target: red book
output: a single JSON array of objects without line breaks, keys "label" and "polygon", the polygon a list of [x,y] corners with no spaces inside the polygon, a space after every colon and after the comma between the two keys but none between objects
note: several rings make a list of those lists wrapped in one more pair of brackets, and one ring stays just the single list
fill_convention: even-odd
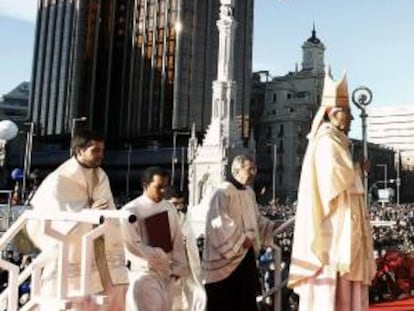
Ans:
[{"label": "red book", "polygon": [[143,220],[147,234],[148,240],[148,244],[153,247],[159,247],[163,249],[166,253],[170,252],[173,248],[171,237],[170,228],[169,224],[168,211],[164,211],[162,212],[148,217]]}]

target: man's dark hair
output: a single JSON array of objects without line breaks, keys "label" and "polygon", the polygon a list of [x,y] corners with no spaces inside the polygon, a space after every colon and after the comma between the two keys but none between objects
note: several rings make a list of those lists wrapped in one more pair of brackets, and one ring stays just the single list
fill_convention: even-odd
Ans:
[{"label": "man's dark hair", "polygon": [[91,141],[95,141],[102,142],[104,141],[104,136],[100,133],[96,131],[90,130],[81,130],[77,132],[76,132],[73,137],[71,143],[71,147],[74,152],[76,148],[83,148],[88,147]]},{"label": "man's dark hair", "polygon": [[163,177],[169,177],[169,175],[167,171],[159,167],[153,166],[155,167],[150,167],[146,169],[143,173],[141,180],[142,183],[142,187],[145,189],[148,184],[150,184],[153,179],[153,177],[157,175]]},{"label": "man's dark hair", "polygon": [[182,191],[178,188],[174,186],[168,188],[165,197],[166,199],[175,198],[185,198],[185,195],[183,191]]}]

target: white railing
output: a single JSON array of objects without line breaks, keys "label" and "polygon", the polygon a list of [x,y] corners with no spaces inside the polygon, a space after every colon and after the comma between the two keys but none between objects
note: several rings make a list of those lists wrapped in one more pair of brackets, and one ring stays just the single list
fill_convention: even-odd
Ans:
[{"label": "white railing", "polygon": [[[9,271],[7,288],[0,295],[0,303],[7,301],[7,311],[18,311],[18,289],[21,284],[31,276],[31,292],[30,299],[20,310],[29,310],[40,303],[47,303],[51,310],[65,310],[89,297],[97,304],[101,304],[105,302],[105,296],[99,296],[91,295],[89,283],[91,271],[91,254],[93,251],[93,241],[104,234],[106,228],[105,223],[105,219],[127,219],[133,222],[134,220],[129,212],[118,211],[114,210],[84,210],[78,213],[70,212],[59,212],[43,214],[29,210],[27,210],[17,219],[3,235],[0,239],[0,251],[4,250],[13,239],[26,225],[29,220],[38,220],[43,222],[42,230],[44,234],[56,240],[59,246],[58,251],[58,255],[54,254],[41,252],[33,261],[33,262],[20,273],[18,266],[3,259],[0,259],[0,268]],[[96,225],[97,226],[82,237],[82,243],[80,291],[74,295],[68,295],[68,277],[69,257],[68,250],[69,238],[68,234],[80,223],[87,223]],[[51,255],[58,257],[57,274],[57,293],[56,298],[49,298],[40,296],[41,280],[41,272]],[[52,222],[57,220],[74,222],[69,227],[65,234],[55,230],[51,226]]]},{"label": "white railing", "polygon": [[[78,303],[82,302],[86,297],[98,304],[104,304],[106,297],[102,295],[91,295],[89,283],[91,272],[93,245],[94,240],[105,233],[105,219],[127,219],[131,222],[135,221],[128,212],[113,210],[84,210],[78,213],[70,212],[59,212],[43,214],[27,209],[9,228],[0,238],[0,251],[5,250],[7,246],[26,225],[29,220],[43,221],[43,233],[56,240],[59,246],[58,255],[41,252],[30,265],[20,272],[20,268],[16,265],[0,258],[0,268],[9,271],[7,288],[0,295],[0,303],[7,301],[7,311],[24,311],[29,310],[40,303],[45,303],[46,299],[52,310],[65,310]],[[89,223],[97,226],[82,237],[80,291],[75,295],[68,296],[67,280],[69,262],[68,253],[68,234],[80,223]],[[58,260],[57,275],[58,279],[57,298],[48,298],[40,296],[41,280],[41,272],[51,256],[56,256]],[[274,294],[274,311],[281,311],[281,291],[288,281],[281,279],[281,249],[277,246],[274,251],[274,286],[259,297],[257,301],[261,301]],[[22,307],[18,309],[18,287],[31,276],[31,291],[30,300]],[[51,227],[53,221],[68,221],[73,223],[65,235]],[[295,220],[293,216],[276,229],[275,236],[283,232],[294,224]],[[371,225],[384,225],[375,222]]]}]

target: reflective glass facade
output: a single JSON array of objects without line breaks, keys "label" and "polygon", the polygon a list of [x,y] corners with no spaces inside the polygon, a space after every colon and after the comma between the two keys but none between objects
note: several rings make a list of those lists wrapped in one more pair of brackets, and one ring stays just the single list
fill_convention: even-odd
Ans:
[{"label": "reflective glass facade", "polygon": [[[109,141],[122,141],[150,137],[155,139],[171,134],[173,129],[189,129],[194,122],[199,130],[205,130],[210,120],[212,81],[216,78],[218,35],[216,24],[219,10],[219,0],[41,0],[37,22],[30,111],[30,116],[37,126],[38,135],[69,135],[73,118],[87,116],[87,126],[104,132]],[[237,109],[239,116],[248,114],[251,68],[253,8],[253,0],[236,2],[236,17],[238,24],[235,46],[235,78],[237,85]]]}]

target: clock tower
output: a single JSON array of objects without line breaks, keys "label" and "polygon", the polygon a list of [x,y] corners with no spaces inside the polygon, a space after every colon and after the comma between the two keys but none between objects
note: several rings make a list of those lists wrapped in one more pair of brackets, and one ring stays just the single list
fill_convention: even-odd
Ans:
[{"label": "clock tower", "polygon": [[325,46],[316,35],[315,25],[313,26],[312,35],[302,46],[303,53],[302,70],[313,70],[316,74],[324,72],[324,56]]}]

